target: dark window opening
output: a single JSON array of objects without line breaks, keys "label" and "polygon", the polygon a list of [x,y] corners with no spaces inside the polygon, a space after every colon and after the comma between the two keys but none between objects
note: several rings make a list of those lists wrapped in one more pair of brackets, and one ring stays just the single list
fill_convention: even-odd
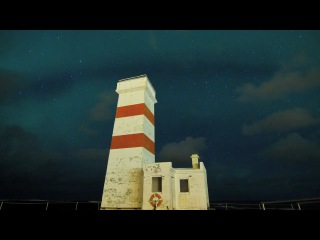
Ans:
[{"label": "dark window opening", "polygon": [[188,179],[180,179],[180,192],[189,192]]},{"label": "dark window opening", "polygon": [[162,192],[162,177],[152,177],[152,192]]}]

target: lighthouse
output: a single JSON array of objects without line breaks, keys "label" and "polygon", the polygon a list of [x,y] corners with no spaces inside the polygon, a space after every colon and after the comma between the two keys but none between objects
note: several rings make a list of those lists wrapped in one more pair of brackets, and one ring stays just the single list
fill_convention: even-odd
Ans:
[{"label": "lighthouse", "polygon": [[209,209],[209,200],[206,171],[203,162],[199,162],[199,154],[191,154],[191,168],[172,168],[172,162],[155,162],[155,131],[154,104],[157,103],[154,89],[146,74],[140,76],[118,80],[116,91],[119,94],[111,143],[100,209],[105,210],[137,209],[146,210],[166,210],[185,209],[204,210]]},{"label": "lighthouse", "polygon": [[155,97],[155,91],[146,74],[134,77],[120,80],[117,84],[116,92],[119,94],[117,107],[108,161],[101,205],[101,210],[114,209],[141,209],[143,197],[143,164],[155,163],[155,153],[154,104],[158,102]]}]

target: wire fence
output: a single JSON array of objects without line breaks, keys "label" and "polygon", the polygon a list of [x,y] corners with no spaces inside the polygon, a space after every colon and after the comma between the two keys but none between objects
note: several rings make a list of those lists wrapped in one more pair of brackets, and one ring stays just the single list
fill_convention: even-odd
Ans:
[{"label": "wire fence", "polygon": [[[0,211],[21,210],[32,210],[55,211],[61,211],[59,210],[68,211],[95,211],[100,210],[101,201],[61,201],[39,200],[0,200]],[[320,210],[320,198],[314,198],[310,199],[302,199],[296,200],[276,201],[252,202],[216,202],[214,201],[210,202],[210,206],[209,210]]]},{"label": "wire fence", "polygon": [[242,202],[210,202],[210,210],[320,210],[320,198],[312,198],[308,199],[289,200],[281,201],[267,201],[250,203]]},{"label": "wire fence", "polygon": [[88,211],[92,211],[99,210],[100,208],[100,201],[84,201],[80,202],[76,201],[59,201],[39,200],[0,200],[0,211],[11,210],[42,210],[46,211],[46,210],[50,211],[52,210],[56,211],[63,210],[71,210]]}]

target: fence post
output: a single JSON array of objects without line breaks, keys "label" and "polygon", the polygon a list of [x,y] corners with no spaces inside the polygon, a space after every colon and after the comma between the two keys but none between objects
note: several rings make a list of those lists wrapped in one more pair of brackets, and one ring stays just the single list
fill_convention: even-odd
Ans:
[{"label": "fence post", "polygon": [[47,202],[46,207],[46,211],[48,208],[49,202]]},{"label": "fence post", "polygon": [[2,209],[3,201],[2,200],[0,207],[0,211]]},{"label": "fence post", "polygon": [[298,210],[301,210],[300,205],[297,201]]}]

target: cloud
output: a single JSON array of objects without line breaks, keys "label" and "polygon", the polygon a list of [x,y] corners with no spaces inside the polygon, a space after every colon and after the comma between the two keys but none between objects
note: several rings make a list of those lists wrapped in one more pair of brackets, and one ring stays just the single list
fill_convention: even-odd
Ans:
[{"label": "cloud", "polygon": [[[288,161],[280,161],[272,155],[267,155],[270,159],[265,162],[266,152],[264,152],[263,161],[259,161],[259,157],[253,162],[238,161],[238,162],[213,161],[209,169],[207,166],[208,182],[209,192],[214,192],[210,200],[220,201],[241,200],[247,201],[250,200],[276,200],[295,199],[313,197],[317,196],[320,188],[319,180],[320,180],[319,168],[320,160],[317,165],[313,164],[292,164],[293,159],[288,163]],[[269,161],[275,159],[277,161]]]},{"label": "cloud", "polygon": [[200,159],[201,159],[201,155],[199,153],[207,148],[206,140],[204,137],[194,138],[190,137],[186,137],[186,139],[179,142],[168,143],[163,147],[158,156],[159,158],[160,159],[155,161],[178,162],[190,162],[191,165],[191,157],[190,159],[191,154],[193,154],[197,153],[200,155]]},{"label": "cloud", "polygon": [[92,107],[88,110],[89,116],[89,122],[87,122],[80,124],[78,128],[80,132],[84,133],[87,135],[92,136],[96,136],[101,134],[101,124],[105,124],[105,121],[111,120],[115,118],[116,109],[117,105],[117,98],[118,96],[115,91],[103,91],[105,92],[100,92],[98,95],[99,101]]},{"label": "cloud", "polygon": [[108,152],[107,149],[106,149],[87,148],[84,149],[81,149],[73,153],[73,154],[81,160],[90,161],[98,160],[102,160],[102,161],[106,160],[108,156]]},{"label": "cloud", "polygon": [[152,31],[148,31],[148,39],[149,45],[153,48],[151,49],[158,50],[159,50],[158,41],[156,36],[154,32]]},{"label": "cloud", "polygon": [[[19,126],[15,125],[3,127],[0,132],[0,184],[1,188],[0,195],[0,199],[31,199],[70,200],[90,200],[99,196],[103,185],[103,181],[105,173],[107,158],[106,150],[92,149],[80,149],[77,153],[80,159],[71,154],[62,154],[42,146],[37,135],[27,131]],[[85,160],[95,160],[99,159],[102,161],[93,161],[89,162]]]},{"label": "cloud", "polygon": [[317,68],[313,68],[306,71],[300,70],[293,70],[289,71],[284,68],[275,75],[272,79],[257,86],[251,83],[248,83],[240,87],[236,90],[240,95],[238,99],[240,102],[244,102],[260,100],[270,100],[279,99],[291,93],[297,93],[304,92],[313,88],[320,86],[320,69],[318,66]]},{"label": "cloud", "polygon": [[15,39],[11,36],[11,32],[9,31],[0,31],[0,57],[2,57],[9,53],[14,48],[15,44]]},{"label": "cloud", "polygon": [[245,135],[254,135],[266,132],[274,132],[285,131],[298,128],[306,127],[320,123],[320,119],[317,119],[312,116],[308,110],[301,108],[296,108],[288,110],[280,111],[273,113],[265,118],[255,123],[249,125],[245,124],[242,127],[242,133]]},{"label": "cloud", "polygon": [[25,130],[19,126],[15,125],[5,127],[0,136],[0,173],[1,197],[9,197],[11,196],[16,197],[25,194],[25,197],[31,196],[36,192],[46,191],[48,187],[47,183],[52,183],[63,178],[64,169],[61,155],[54,151],[41,147],[37,136]]},{"label": "cloud", "polygon": [[113,119],[115,116],[115,112],[113,108],[110,107],[116,107],[117,101],[117,95],[116,93],[112,91],[113,92],[107,91],[109,92],[103,92],[99,94],[99,98],[100,100],[95,106],[90,109],[90,119],[94,121],[103,121]]},{"label": "cloud", "polygon": [[18,90],[20,86],[17,81],[17,76],[14,75],[14,74],[4,71],[0,70],[0,103],[3,102],[15,92],[18,94]]},{"label": "cloud", "polygon": [[91,136],[95,136],[99,134],[99,131],[90,126],[91,125],[86,124],[82,124],[81,126],[80,124],[79,131],[80,131],[86,134]]},{"label": "cloud", "polygon": [[262,154],[270,158],[274,159],[300,163],[304,163],[312,161],[320,161],[320,144],[314,141],[311,141],[303,137],[297,133],[292,133],[285,137],[281,139],[263,151]]}]

